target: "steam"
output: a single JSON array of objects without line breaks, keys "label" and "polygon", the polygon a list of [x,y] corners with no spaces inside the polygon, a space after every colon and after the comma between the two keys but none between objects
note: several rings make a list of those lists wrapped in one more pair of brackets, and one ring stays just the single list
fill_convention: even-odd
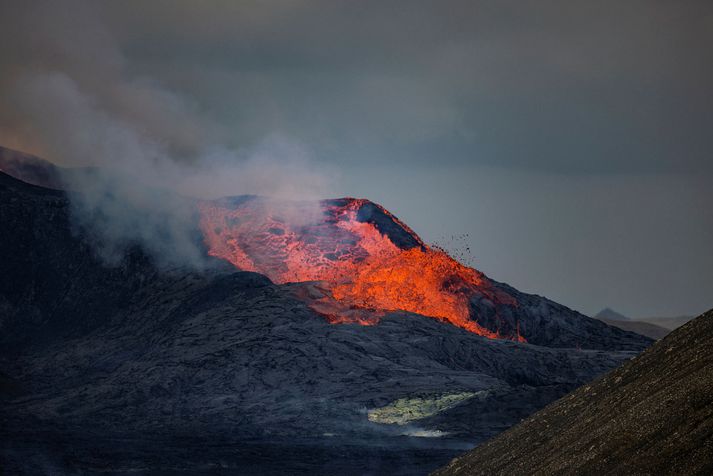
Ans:
[{"label": "steam", "polygon": [[10,6],[0,22],[0,40],[15,47],[0,63],[4,73],[0,83],[0,144],[31,152],[63,166],[62,180],[71,192],[72,215],[77,228],[94,235],[100,256],[114,263],[128,246],[137,243],[161,263],[204,266],[204,254],[197,226],[195,199],[210,199],[225,195],[254,194],[287,199],[312,199],[328,195],[329,175],[312,164],[309,150],[275,133],[254,146],[235,151],[221,145],[222,128],[189,99],[167,89],[150,77],[138,76],[127,70],[120,48],[91,3],[79,1],[61,5],[50,1]]}]

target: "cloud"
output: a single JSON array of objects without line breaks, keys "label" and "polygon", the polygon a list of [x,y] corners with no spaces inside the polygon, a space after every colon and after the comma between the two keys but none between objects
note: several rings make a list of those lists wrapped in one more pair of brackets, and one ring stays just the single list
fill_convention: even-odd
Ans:
[{"label": "cloud", "polygon": [[[332,163],[398,161],[405,164],[427,162],[435,157],[452,164],[470,163],[572,173],[713,172],[707,153],[713,145],[709,131],[713,123],[713,63],[708,45],[713,41],[713,4],[702,0],[617,2],[549,1],[352,2],[311,0],[266,2],[196,2],[180,1],[127,2],[82,2],[62,7],[55,2],[23,2],[7,7],[2,22],[4,69],[33,68],[66,73],[104,109],[135,124],[170,148],[171,153],[182,159],[194,155],[206,144],[222,144],[230,149],[254,146],[275,132],[310,146],[317,158]],[[16,140],[22,135],[13,110],[3,103],[0,127]],[[33,136],[27,143],[41,153]]]},{"label": "cloud", "polygon": [[713,63],[708,46],[713,40],[713,3],[695,0],[672,3],[655,1],[602,2],[550,1],[349,2],[318,1],[225,3],[155,2],[141,7],[143,15],[137,20],[130,7],[112,10],[113,23],[135,68],[160,74],[167,82],[190,93],[235,134],[225,140],[248,144],[266,130],[277,130],[310,144],[322,159],[339,162],[387,160],[414,163],[429,161],[438,153],[439,160],[572,173],[713,172],[707,153],[713,142],[708,131],[713,124]]}]

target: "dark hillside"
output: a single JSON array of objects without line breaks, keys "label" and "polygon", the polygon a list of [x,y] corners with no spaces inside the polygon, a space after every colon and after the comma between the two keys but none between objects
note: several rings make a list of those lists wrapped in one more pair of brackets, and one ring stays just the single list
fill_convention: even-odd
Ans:
[{"label": "dark hillside", "polygon": [[438,475],[501,475],[604,474],[643,474],[652,475],[713,474],[713,337],[713,311],[709,311],[670,334],[637,357],[594,383],[585,385],[519,424],[434,473]]}]

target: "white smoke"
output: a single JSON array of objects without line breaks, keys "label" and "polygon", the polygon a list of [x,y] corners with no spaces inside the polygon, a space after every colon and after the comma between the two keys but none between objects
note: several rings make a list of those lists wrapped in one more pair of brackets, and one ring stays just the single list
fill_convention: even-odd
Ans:
[{"label": "white smoke", "polygon": [[329,193],[330,175],[312,164],[308,149],[277,134],[267,137],[261,144],[240,150],[232,150],[220,145],[220,138],[225,132],[191,101],[163,87],[151,78],[136,76],[126,69],[121,51],[90,2],[76,1],[70,5],[47,1],[14,5],[0,21],[0,40],[6,40],[15,46],[14,53],[0,62],[4,74],[0,80],[0,143],[42,156],[70,169],[63,177],[67,188],[72,191],[72,212],[77,225],[95,236],[102,256],[112,262],[131,244],[138,244],[161,261],[174,261],[200,266],[203,257],[192,198],[214,198],[225,195],[254,194],[287,199],[311,199],[323,197]]}]

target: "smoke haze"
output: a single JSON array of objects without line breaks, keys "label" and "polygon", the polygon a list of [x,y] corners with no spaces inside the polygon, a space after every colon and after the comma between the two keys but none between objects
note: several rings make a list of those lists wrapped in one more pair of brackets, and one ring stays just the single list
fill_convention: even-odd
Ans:
[{"label": "smoke haze", "polygon": [[[235,194],[256,194],[285,199],[316,199],[328,194],[328,169],[312,166],[307,148],[278,135],[268,135],[254,147],[239,150],[226,148],[211,131],[218,127],[206,118],[185,98],[163,87],[152,78],[132,76],[125,68],[126,61],[110,32],[105,28],[94,3],[88,2],[46,2],[16,3],[3,23],[4,39],[21,48],[5,58],[2,79],[2,145],[16,147],[50,159],[63,167],[62,179],[71,194],[73,215],[79,227],[90,231],[97,240],[100,255],[109,262],[116,262],[127,245],[139,243],[160,262],[198,266],[204,265],[197,225],[195,203],[190,198],[210,199]],[[32,23],[31,34],[25,29]]]}]

